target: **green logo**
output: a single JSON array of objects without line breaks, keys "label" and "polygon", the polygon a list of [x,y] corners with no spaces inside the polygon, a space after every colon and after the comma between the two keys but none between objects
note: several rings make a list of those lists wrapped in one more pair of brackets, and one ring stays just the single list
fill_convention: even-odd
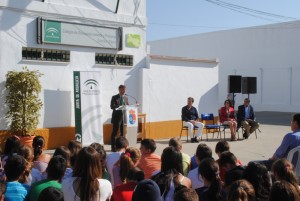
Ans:
[{"label": "green logo", "polygon": [[61,43],[61,22],[52,21],[48,21],[48,20],[44,22],[44,32],[45,30],[44,40],[45,42],[56,43]]},{"label": "green logo", "polygon": [[126,37],[126,46],[129,47],[137,48],[140,47],[141,43],[141,36],[138,34],[127,34]]}]

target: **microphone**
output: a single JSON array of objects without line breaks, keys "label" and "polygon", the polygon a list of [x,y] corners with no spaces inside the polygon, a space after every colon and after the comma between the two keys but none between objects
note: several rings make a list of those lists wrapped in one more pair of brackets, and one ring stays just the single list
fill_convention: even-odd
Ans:
[{"label": "microphone", "polygon": [[125,96],[132,97],[130,98],[134,99],[136,104],[138,104],[138,102],[136,98],[128,94],[125,94]]}]

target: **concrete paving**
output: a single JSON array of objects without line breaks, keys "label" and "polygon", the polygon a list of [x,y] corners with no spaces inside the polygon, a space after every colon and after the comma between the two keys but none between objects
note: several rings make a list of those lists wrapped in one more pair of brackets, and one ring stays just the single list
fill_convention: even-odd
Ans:
[{"label": "concrete paving", "polygon": [[[229,142],[231,151],[236,155],[238,159],[242,161],[246,165],[249,161],[256,160],[262,160],[270,158],[280,144],[283,138],[286,133],[291,132],[290,128],[290,124],[292,117],[293,113],[271,112],[256,112],[257,121],[260,122],[260,128],[261,132],[257,132],[257,140],[255,137],[254,133],[246,140],[241,140],[233,142]],[[191,156],[193,156],[199,143],[186,143],[186,136],[183,136],[182,139],[183,147],[183,151]],[[213,157],[217,159],[217,155],[214,152],[215,146],[219,139],[216,139],[216,133],[214,139],[212,138],[212,134],[209,134],[209,139],[207,142],[205,134],[201,143],[205,143],[210,146],[213,151]],[[155,152],[160,155],[164,148],[168,146],[168,139],[156,139],[157,146],[157,150]],[[225,135],[226,140],[230,140],[230,133],[227,128]],[[108,155],[110,150],[110,145],[104,145]],[[179,130],[178,133],[174,133],[174,137],[179,136]],[[139,148],[141,143],[137,143],[135,147]],[[240,130],[240,138],[242,138],[242,134]],[[47,152],[51,154],[52,150],[49,150]],[[223,132],[222,137],[223,139]]]}]

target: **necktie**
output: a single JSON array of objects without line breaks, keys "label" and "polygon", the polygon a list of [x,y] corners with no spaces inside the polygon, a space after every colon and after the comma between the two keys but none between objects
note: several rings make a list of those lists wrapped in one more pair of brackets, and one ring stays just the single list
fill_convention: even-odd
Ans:
[{"label": "necktie", "polygon": [[124,100],[122,96],[121,95],[120,101],[120,105],[124,105]]}]

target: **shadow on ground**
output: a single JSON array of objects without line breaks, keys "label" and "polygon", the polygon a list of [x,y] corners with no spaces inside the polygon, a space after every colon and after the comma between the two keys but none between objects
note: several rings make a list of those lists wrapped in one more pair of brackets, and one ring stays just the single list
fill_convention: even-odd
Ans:
[{"label": "shadow on ground", "polygon": [[289,126],[293,115],[295,113],[283,112],[269,112],[263,111],[265,112],[255,112],[257,121],[261,124],[272,125]]}]

